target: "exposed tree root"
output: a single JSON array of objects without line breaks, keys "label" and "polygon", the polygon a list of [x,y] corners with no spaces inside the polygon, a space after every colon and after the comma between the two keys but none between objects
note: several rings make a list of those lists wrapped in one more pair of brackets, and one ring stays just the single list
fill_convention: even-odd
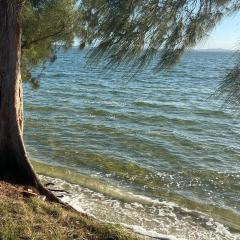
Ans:
[{"label": "exposed tree root", "polygon": [[39,192],[41,194],[45,196],[46,196],[46,197],[48,201],[57,203],[62,205],[64,208],[77,212],[77,210],[68,204],[62,201],[48,189],[42,185],[42,184],[38,179],[38,186],[36,188]]}]

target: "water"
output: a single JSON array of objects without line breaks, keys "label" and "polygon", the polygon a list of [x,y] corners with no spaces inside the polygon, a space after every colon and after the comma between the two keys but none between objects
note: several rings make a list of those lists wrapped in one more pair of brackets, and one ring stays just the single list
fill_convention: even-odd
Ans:
[{"label": "water", "polygon": [[[168,236],[173,239],[240,239],[240,137],[239,110],[225,105],[211,97],[225,71],[234,64],[231,52],[191,52],[174,68],[158,75],[154,75],[149,68],[140,73],[133,80],[126,76],[131,71],[127,66],[109,71],[103,70],[103,64],[92,66],[85,65],[85,54],[73,49],[64,54],[59,52],[58,61],[43,71],[39,68],[34,71],[36,75],[41,73],[41,88],[34,92],[29,85],[25,85],[25,115],[26,119],[25,138],[30,157],[36,161],[35,166],[39,173],[53,177],[57,185],[69,190],[72,194],[63,198],[77,208],[102,220],[121,223],[133,230],[152,237]],[[49,177],[43,177],[43,181],[47,181]]]}]

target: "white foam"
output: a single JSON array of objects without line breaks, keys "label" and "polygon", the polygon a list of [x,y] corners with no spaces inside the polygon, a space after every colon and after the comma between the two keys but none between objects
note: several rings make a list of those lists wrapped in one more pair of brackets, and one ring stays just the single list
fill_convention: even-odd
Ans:
[{"label": "white foam", "polygon": [[130,229],[134,232],[141,235],[152,238],[156,239],[173,240],[187,240],[183,238],[178,238],[178,239],[175,237],[174,236],[161,234],[153,230],[148,230],[140,226],[136,225],[120,224],[123,226],[128,229]]},{"label": "white foam", "polygon": [[79,211],[87,214],[101,221],[120,224],[136,233],[143,235],[147,238],[154,239],[185,240],[240,240],[240,235],[232,233],[223,225],[219,223],[217,223],[206,215],[198,214],[200,220],[198,222],[192,215],[190,210],[180,208],[184,215],[179,214],[179,207],[174,203],[161,201],[144,196],[134,194],[130,192],[127,192],[128,196],[131,196],[131,199],[135,199],[137,201],[131,203],[123,202],[98,192],[77,185],[71,184],[59,179],[54,179],[47,177],[42,177],[49,182],[53,182],[57,188],[66,189],[71,193],[69,194],[64,194],[63,201],[69,204]]},{"label": "white foam", "polygon": [[216,233],[218,233],[222,235],[223,236],[227,236],[228,238],[232,238],[234,240],[238,240],[236,239],[240,240],[240,235],[239,237],[235,236],[232,235],[224,226],[225,225],[215,222],[216,229]]}]

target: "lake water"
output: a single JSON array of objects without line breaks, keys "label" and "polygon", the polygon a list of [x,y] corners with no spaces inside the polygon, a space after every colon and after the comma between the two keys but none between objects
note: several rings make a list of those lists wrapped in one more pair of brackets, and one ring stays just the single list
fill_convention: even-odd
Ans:
[{"label": "lake water", "polygon": [[233,65],[232,52],[209,52],[197,51],[187,54],[177,66],[160,74],[154,75],[149,68],[130,79],[128,74],[130,70],[127,66],[105,71],[102,64],[95,66],[87,66],[85,55],[74,48],[64,54],[60,52],[57,61],[46,69],[39,68],[34,71],[35,76],[41,72],[41,85],[39,91],[32,90],[29,85],[25,85],[25,140],[29,154],[38,172],[42,174],[43,181],[54,181],[58,187],[67,189],[70,193],[63,198],[78,209],[106,222],[117,222],[139,233],[158,239],[163,235],[171,239],[222,239],[240,239],[240,132],[239,109],[224,105],[211,96],[215,91],[224,72]]}]

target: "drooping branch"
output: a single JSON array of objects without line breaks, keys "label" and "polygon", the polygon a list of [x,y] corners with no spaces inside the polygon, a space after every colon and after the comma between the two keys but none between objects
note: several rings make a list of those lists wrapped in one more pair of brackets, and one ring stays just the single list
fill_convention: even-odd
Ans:
[{"label": "drooping branch", "polygon": [[22,44],[21,48],[23,49],[27,49],[32,45],[48,39],[54,37],[56,37],[63,33],[65,28],[63,25],[60,30],[57,31],[47,35],[39,37],[39,38],[31,40],[32,41],[24,41]]},{"label": "drooping branch", "polygon": [[127,63],[133,61],[135,67],[139,69],[150,63],[155,57],[153,70],[159,71],[176,63],[186,50],[194,46],[208,34],[224,16],[228,15],[237,11],[240,6],[239,1],[234,0],[230,1],[192,0],[184,0],[180,1],[172,0],[150,0],[146,1],[140,0],[121,0],[108,1],[102,0],[96,1],[86,0],[82,0],[80,10],[83,17],[82,23],[85,27],[88,33],[83,41],[88,42],[95,42],[96,47],[92,51],[89,58],[91,62],[98,61],[102,58],[107,58],[110,66],[114,66],[120,63]]}]

